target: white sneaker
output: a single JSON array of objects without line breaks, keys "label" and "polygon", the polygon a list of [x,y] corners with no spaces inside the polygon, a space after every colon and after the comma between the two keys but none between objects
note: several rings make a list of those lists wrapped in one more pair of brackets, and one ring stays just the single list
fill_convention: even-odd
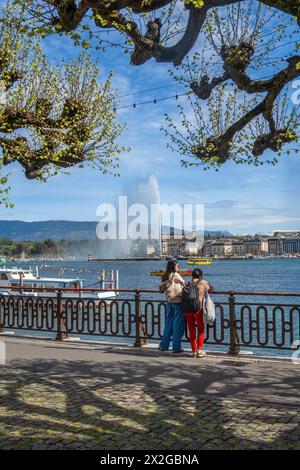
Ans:
[{"label": "white sneaker", "polygon": [[206,352],[202,350],[198,350],[196,354],[197,359],[198,358],[201,358],[207,356],[207,353]]}]

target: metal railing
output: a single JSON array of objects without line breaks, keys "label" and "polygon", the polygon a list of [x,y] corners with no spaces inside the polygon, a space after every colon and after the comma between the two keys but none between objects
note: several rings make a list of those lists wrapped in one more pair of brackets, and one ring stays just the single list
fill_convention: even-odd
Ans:
[{"label": "metal railing", "polygon": [[[5,333],[6,329],[40,331],[55,335],[56,340],[61,341],[71,335],[75,334],[83,336],[104,337],[118,337],[132,339],[135,347],[142,347],[148,340],[161,340],[166,317],[166,304],[157,290],[117,290],[118,297],[104,300],[91,297],[104,290],[98,289],[52,289],[15,287],[15,294],[4,295],[0,293],[0,333]],[[236,355],[243,348],[260,348],[274,350],[291,350],[295,348],[294,343],[300,339],[300,293],[248,292],[234,292],[214,291],[212,294],[216,309],[216,320],[213,326],[206,325],[205,343],[228,347],[229,354]],[[187,328],[182,341],[189,341]],[[40,291],[38,296],[31,294],[31,290]]]}]

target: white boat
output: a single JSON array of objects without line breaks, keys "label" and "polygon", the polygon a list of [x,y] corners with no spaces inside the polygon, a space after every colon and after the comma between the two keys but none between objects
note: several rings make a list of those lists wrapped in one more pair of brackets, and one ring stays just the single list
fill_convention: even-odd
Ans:
[{"label": "white boat", "polygon": [[[62,291],[63,298],[76,298],[86,300],[113,300],[118,296],[118,292],[113,290],[118,288],[119,279],[118,274],[118,270],[107,272],[103,270],[99,276],[99,288],[104,290],[101,292],[82,292],[84,279],[76,278],[66,278],[44,277],[39,276],[38,267],[35,272],[30,269],[26,269],[15,267],[10,268],[0,267],[0,295],[9,296],[28,296],[40,298],[43,297],[57,297],[57,289],[75,289],[71,291]],[[30,287],[30,291],[25,289]],[[49,292],[49,288],[54,289]],[[34,288],[38,289],[35,292]]]}]

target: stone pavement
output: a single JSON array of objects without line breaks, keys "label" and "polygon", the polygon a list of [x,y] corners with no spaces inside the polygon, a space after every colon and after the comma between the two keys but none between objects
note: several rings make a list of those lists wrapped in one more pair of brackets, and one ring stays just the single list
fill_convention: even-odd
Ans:
[{"label": "stone pavement", "polygon": [[281,362],[210,356],[204,359],[195,359],[186,355],[178,356],[149,349],[137,350],[125,346],[64,344],[58,345],[53,342],[1,337],[7,348],[7,364],[0,367],[0,449],[169,449],[300,449],[299,373],[300,365]]}]

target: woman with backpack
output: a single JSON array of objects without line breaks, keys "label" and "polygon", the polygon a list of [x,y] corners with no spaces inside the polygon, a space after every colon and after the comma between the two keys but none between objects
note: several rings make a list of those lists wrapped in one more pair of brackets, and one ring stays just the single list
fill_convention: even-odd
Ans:
[{"label": "woman with backpack", "polygon": [[181,345],[181,340],[184,333],[185,323],[184,313],[181,304],[181,296],[183,287],[185,283],[183,279],[178,272],[179,269],[177,260],[169,260],[167,266],[166,270],[162,278],[162,282],[160,286],[160,291],[165,293],[166,302],[166,309],[167,317],[162,339],[159,348],[162,351],[168,351],[171,340],[172,338],[172,347],[173,353],[179,353],[183,352]]},{"label": "woman with backpack", "polygon": [[[183,308],[185,312],[185,317],[187,324],[189,332],[190,341],[192,349],[192,353],[193,357],[201,358],[206,356],[206,352],[203,351],[204,341],[204,329],[205,331],[203,316],[203,300],[205,293],[214,289],[207,281],[203,279],[203,274],[201,269],[195,268],[192,273],[192,281],[190,297],[194,296],[191,303],[194,306],[193,311],[188,311],[188,305],[185,309],[185,301],[183,304]],[[197,289],[195,293],[196,295],[192,292],[195,287]],[[198,327],[198,331],[196,336],[196,327]],[[186,289],[188,290],[188,286]]]}]

